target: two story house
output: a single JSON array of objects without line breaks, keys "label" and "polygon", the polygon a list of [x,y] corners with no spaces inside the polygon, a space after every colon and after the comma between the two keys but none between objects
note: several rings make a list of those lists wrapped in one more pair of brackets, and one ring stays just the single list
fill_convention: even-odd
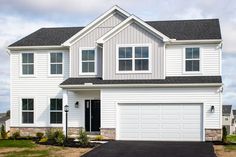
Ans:
[{"label": "two story house", "polygon": [[227,133],[228,134],[233,134],[235,129],[234,128],[234,117],[232,107],[232,105],[223,105],[222,112],[223,112],[222,117],[223,115],[222,122],[223,127],[226,127]]},{"label": "two story house", "polygon": [[145,140],[168,141],[214,141],[221,140],[222,128],[222,91],[221,68],[221,58],[222,42],[219,21],[218,19],[163,21],[144,21],[115,5],[99,17],[84,27],[50,28],[42,28],[9,46],[7,51],[10,55],[11,101],[11,131],[20,130],[22,135],[33,135],[37,132],[43,132],[50,128],[62,128],[65,132],[65,117],[64,106],[69,105],[68,120],[69,134],[77,134],[79,129],[84,129],[89,133],[98,133],[106,138],[120,140]]}]

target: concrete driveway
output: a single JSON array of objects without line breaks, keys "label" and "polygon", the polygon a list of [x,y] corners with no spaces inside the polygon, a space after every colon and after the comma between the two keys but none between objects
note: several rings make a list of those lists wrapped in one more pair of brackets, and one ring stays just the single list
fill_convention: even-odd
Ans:
[{"label": "concrete driveway", "polygon": [[82,156],[85,157],[216,157],[215,153],[214,152],[213,145],[212,143],[202,142],[160,142],[140,141],[112,141],[98,147],[84,155]]}]

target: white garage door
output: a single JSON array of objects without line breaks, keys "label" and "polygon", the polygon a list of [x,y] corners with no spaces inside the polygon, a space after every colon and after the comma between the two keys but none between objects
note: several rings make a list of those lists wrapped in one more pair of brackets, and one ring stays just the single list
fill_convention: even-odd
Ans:
[{"label": "white garage door", "polygon": [[169,141],[202,141],[202,104],[119,104],[118,113],[117,140],[146,140]]}]

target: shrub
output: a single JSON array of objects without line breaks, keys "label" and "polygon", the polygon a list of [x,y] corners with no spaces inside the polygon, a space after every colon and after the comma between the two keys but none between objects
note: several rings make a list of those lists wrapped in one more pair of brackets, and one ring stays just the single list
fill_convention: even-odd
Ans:
[{"label": "shrub", "polygon": [[1,135],[2,139],[6,139],[7,137],[7,133],[5,129],[5,126],[3,124],[1,127]]},{"label": "shrub", "polygon": [[39,142],[40,143],[44,143],[48,141],[48,138],[46,137],[42,138],[41,138]]},{"label": "shrub", "polygon": [[62,145],[64,143],[65,139],[65,134],[64,136],[63,131],[59,130],[58,130],[54,132],[54,139],[56,143]]},{"label": "shrub", "polygon": [[50,129],[48,130],[47,130],[45,134],[48,139],[50,140],[54,140],[54,131],[55,133],[54,129]]},{"label": "shrub", "polygon": [[227,130],[225,126],[223,126],[223,133],[222,138],[222,142],[225,143],[227,142]]},{"label": "shrub", "polygon": [[38,139],[42,139],[42,138],[44,135],[45,134],[41,132],[37,132],[36,135],[36,136]]},{"label": "shrub", "polygon": [[80,130],[78,139],[81,145],[81,146],[85,147],[89,145],[89,137],[88,137],[86,132],[82,130]]},{"label": "shrub", "polygon": [[95,138],[96,141],[102,141],[104,139],[102,135],[97,135]]},{"label": "shrub", "polygon": [[14,140],[20,138],[20,131],[17,131],[13,133],[12,136],[12,137]]}]

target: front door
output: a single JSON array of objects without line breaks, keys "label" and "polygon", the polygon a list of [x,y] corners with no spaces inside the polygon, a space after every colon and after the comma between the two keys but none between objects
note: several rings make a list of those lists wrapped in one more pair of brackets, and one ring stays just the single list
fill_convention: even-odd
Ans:
[{"label": "front door", "polygon": [[100,131],[100,100],[85,100],[85,130],[90,132],[93,131]]}]

